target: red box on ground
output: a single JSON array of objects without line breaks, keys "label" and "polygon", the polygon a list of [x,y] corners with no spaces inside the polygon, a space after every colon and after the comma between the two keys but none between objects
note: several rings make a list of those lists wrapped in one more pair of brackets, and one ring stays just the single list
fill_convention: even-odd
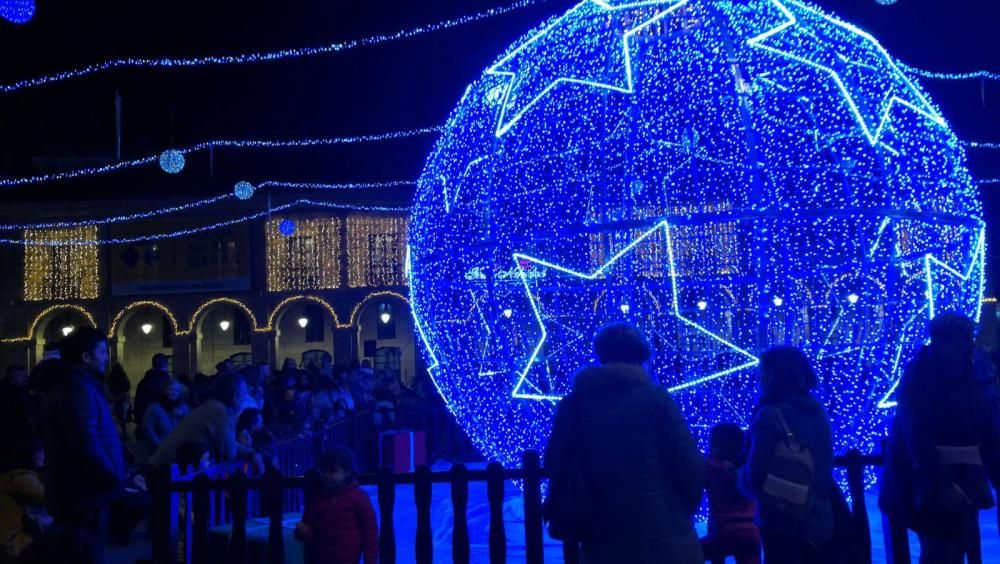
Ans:
[{"label": "red box on ground", "polygon": [[379,434],[379,467],[390,467],[395,473],[405,473],[414,471],[417,467],[427,463],[426,446],[426,436],[424,431],[393,431]]}]

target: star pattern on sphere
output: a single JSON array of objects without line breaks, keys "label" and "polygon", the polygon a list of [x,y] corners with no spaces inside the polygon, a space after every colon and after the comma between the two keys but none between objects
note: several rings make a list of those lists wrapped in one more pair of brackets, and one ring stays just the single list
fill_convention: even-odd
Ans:
[{"label": "star pattern on sphere", "polygon": [[[688,3],[690,0],[651,0],[626,2],[603,0],[584,0],[533,36],[486,71],[487,75],[500,75],[510,78],[501,105],[496,137],[501,137],[523,117],[529,110],[561,83],[574,83],[631,94],[634,90],[629,40],[632,36]],[[669,5],[666,9],[655,11],[622,34],[620,22],[631,16],[651,13],[650,7]],[[609,25],[609,18],[613,19],[616,25]]]},{"label": "star pattern on sphere", "polygon": [[[755,366],[759,364],[759,358],[748,351],[725,339],[685,316],[681,313],[678,286],[678,277],[675,267],[670,224],[665,221],[657,224],[624,247],[598,268],[590,272],[582,272],[522,253],[514,253],[513,257],[541,334],[522,370],[518,374],[512,396],[516,398],[555,401],[561,399],[561,395],[544,392],[529,380],[529,374],[545,347],[549,333],[547,326],[554,321],[543,316],[539,302],[529,285],[528,270],[538,266],[591,282],[605,276],[616,275],[613,268],[616,263],[631,253],[642,243],[660,233],[664,235],[666,246],[670,284],[671,306],[669,314],[685,325],[718,343],[741,360],[724,369],[693,377],[668,388],[672,392],[694,387]],[[565,341],[555,346],[566,347]]]},{"label": "star pattern on sphere", "polygon": [[[821,70],[832,78],[871,146],[879,143],[891,118],[895,106],[901,105],[921,114],[940,126],[946,126],[944,118],[908,78],[874,37],[854,26],[830,17],[791,0],[770,0],[775,8],[780,11],[786,21],[760,35],[747,40],[748,45]],[[853,42],[836,42],[815,32],[821,26],[808,26],[808,19],[821,19],[861,39]],[[867,76],[875,79],[863,80]]]},{"label": "star pattern on sphere", "polygon": [[[940,312],[955,308],[959,311],[964,310],[963,298],[968,299],[968,284],[975,283],[976,287],[971,296],[975,301],[975,321],[979,323],[981,312],[981,304],[985,288],[985,229],[981,228],[978,233],[976,246],[970,261],[964,272],[941,260],[931,252],[923,257],[926,304],[918,310],[902,327],[903,332],[912,326],[915,333],[922,333],[923,327],[915,325],[924,314],[929,322]],[[879,409],[888,409],[896,406],[896,402],[893,398],[901,376],[901,358],[904,346],[900,344],[894,357],[893,372],[894,380],[891,387],[878,403]]]}]

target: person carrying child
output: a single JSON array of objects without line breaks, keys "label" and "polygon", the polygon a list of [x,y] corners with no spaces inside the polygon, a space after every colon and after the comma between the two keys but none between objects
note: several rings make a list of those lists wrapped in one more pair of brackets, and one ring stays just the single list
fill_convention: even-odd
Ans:
[{"label": "person carrying child", "polygon": [[316,468],[309,476],[312,486],[307,489],[305,513],[295,529],[295,538],[305,544],[305,563],[356,564],[363,560],[364,564],[376,564],[378,560],[378,530],[374,510],[369,497],[359,486],[355,470],[354,457],[349,449],[338,447],[322,453],[317,458]]},{"label": "person carrying child", "polygon": [[760,531],[754,521],[756,510],[756,503],[739,490],[737,468],[745,440],[744,432],[738,425],[731,423],[721,423],[710,430],[710,453],[706,459],[707,495],[709,504],[708,535],[700,540],[706,561],[722,564],[727,557],[734,557],[737,564],[759,564],[761,551]]}]

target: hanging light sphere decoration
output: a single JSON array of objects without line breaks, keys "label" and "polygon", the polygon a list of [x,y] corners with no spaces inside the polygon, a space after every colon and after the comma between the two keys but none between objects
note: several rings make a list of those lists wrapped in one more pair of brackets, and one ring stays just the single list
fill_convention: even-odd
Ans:
[{"label": "hanging light sphere decoration", "polygon": [[254,185],[246,181],[239,181],[234,186],[234,195],[241,200],[247,200],[252,197],[256,189]]},{"label": "hanging light sphere decoration", "polygon": [[585,1],[524,36],[470,85],[451,116],[420,177],[412,218],[408,268],[415,321],[433,381],[461,425],[488,458],[515,465],[525,449],[544,449],[559,400],[571,391],[574,372],[594,360],[592,340],[599,326],[616,321],[634,322],[649,338],[654,352],[650,376],[671,392],[703,446],[710,426],[725,421],[748,425],[756,405],[759,356],[767,347],[785,344],[799,347],[810,357],[821,382],[816,392],[832,418],[837,451],[877,452],[903,365],[925,339],[927,322],[937,311],[952,310],[977,318],[983,289],[984,223],[962,148],[937,107],[872,36],[807,4],[785,0]]},{"label": "hanging light sphere decoration", "polygon": [[289,237],[293,235],[296,231],[296,224],[294,220],[288,219],[284,219],[278,224],[279,233],[285,237]]},{"label": "hanging light sphere decoration", "polygon": [[168,149],[161,153],[159,160],[159,164],[162,170],[169,174],[176,174],[181,172],[184,168],[186,163],[184,154],[180,151],[173,149]]},{"label": "hanging light sphere decoration", "polygon": [[36,10],[35,0],[0,0],[0,18],[4,19],[15,24],[27,24],[33,17]]}]

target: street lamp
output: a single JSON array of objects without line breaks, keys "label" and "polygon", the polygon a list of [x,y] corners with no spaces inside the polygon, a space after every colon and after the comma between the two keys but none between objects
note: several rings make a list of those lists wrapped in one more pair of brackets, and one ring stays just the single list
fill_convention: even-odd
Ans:
[{"label": "street lamp", "polygon": [[305,329],[308,325],[309,321],[307,317],[300,317],[298,320],[298,324],[301,328]]},{"label": "street lamp", "polygon": [[62,331],[63,336],[66,337],[70,335],[73,331],[75,327],[67,325],[69,326],[64,326],[61,331]]},{"label": "street lamp", "polygon": [[853,293],[847,296],[847,301],[851,304],[855,304],[859,301],[860,297],[856,294]]},{"label": "street lamp", "polygon": [[388,311],[385,311],[380,314],[380,319],[383,324],[388,324],[390,321],[392,316],[391,315]]},{"label": "street lamp", "polygon": [[775,296],[772,301],[773,305],[776,307],[782,307],[783,303],[783,299],[781,297]]},{"label": "street lamp", "polygon": [[621,312],[625,315],[627,315],[630,311],[630,305],[628,304],[621,304],[620,307]]},{"label": "street lamp", "polygon": [[696,303],[697,307],[697,308],[702,311],[703,311],[707,309],[708,305],[707,301],[702,300]]},{"label": "street lamp", "polygon": [[224,320],[219,323],[219,326],[223,332],[227,331],[230,327],[230,322],[226,320]]},{"label": "street lamp", "polygon": [[143,334],[148,335],[150,334],[153,328],[152,324],[148,323],[144,323],[140,328],[143,333]]},{"label": "street lamp", "polygon": [[503,309],[503,314],[505,318],[509,319],[512,317],[513,313],[512,309]]}]

